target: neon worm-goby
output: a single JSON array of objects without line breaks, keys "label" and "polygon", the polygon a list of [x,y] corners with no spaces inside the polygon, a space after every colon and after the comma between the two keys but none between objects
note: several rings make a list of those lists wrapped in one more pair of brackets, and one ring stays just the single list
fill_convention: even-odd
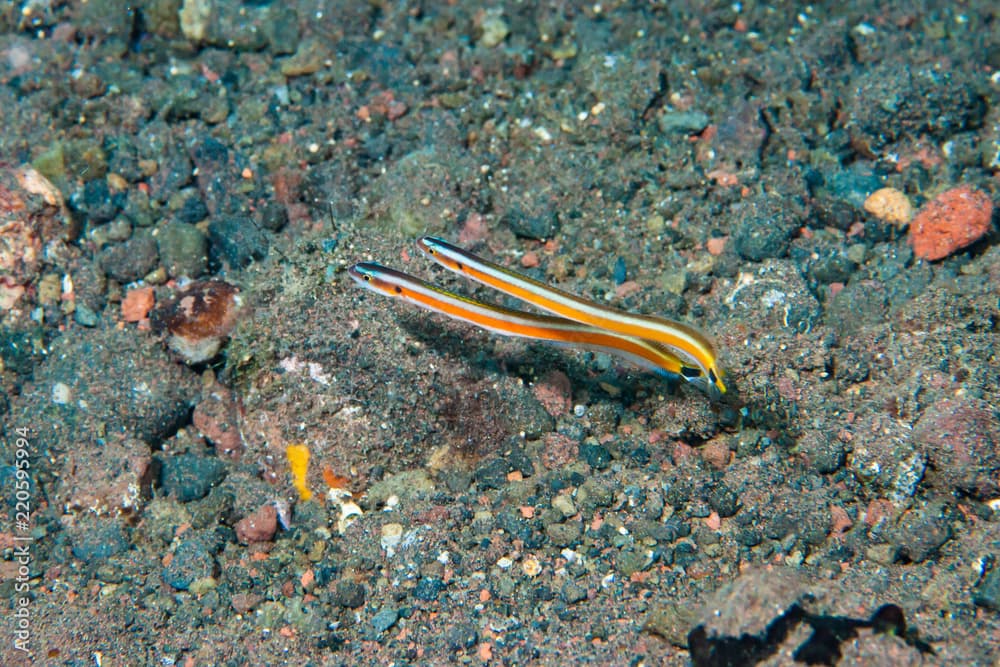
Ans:
[{"label": "neon worm-goby", "polygon": [[715,398],[727,391],[717,364],[717,355],[713,344],[705,335],[691,326],[663,318],[633,314],[601,305],[547,285],[483,259],[470,252],[434,237],[422,237],[417,246],[433,260],[446,268],[555,315],[538,315],[486,303],[450,292],[405,273],[373,263],[359,263],[349,268],[349,275],[363,287],[503,335],[548,341],[552,343],[603,351],[620,356],[642,367],[662,374],[680,376]]}]

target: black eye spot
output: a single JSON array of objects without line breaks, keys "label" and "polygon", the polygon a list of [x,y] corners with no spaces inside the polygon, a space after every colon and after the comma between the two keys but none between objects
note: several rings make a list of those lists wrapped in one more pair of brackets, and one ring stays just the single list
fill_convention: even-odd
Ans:
[{"label": "black eye spot", "polygon": [[717,381],[717,377],[714,371],[715,370],[709,369],[708,374],[708,376],[710,380],[713,384],[718,382]]},{"label": "black eye spot", "polygon": [[369,275],[363,275],[363,279],[366,281],[370,282],[372,279],[373,278]]},{"label": "black eye spot", "polygon": [[456,265],[457,269],[460,270],[464,270],[464,268],[465,268],[463,264],[459,262],[457,262]]},{"label": "black eye spot", "polygon": [[394,290],[397,294],[401,294],[403,291],[401,287],[399,286],[394,286]]}]

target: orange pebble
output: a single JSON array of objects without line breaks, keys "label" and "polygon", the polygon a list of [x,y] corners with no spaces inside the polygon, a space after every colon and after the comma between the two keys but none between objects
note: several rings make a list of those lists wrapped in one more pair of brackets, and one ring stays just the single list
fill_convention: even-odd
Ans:
[{"label": "orange pebble", "polygon": [[143,287],[131,290],[127,292],[121,303],[122,314],[125,321],[130,322],[138,322],[146,318],[155,303],[155,295],[152,287]]},{"label": "orange pebble", "polygon": [[479,645],[477,653],[480,660],[484,661],[488,661],[492,659],[492,644],[484,642]]},{"label": "orange pebble", "polygon": [[904,193],[894,188],[886,187],[877,190],[867,197],[863,204],[864,210],[881,220],[901,226],[911,222],[913,211],[912,206]]},{"label": "orange pebble", "polygon": [[721,255],[728,239],[727,235],[722,237],[714,237],[707,240],[706,247],[709,253],[714,256]]},{"label": "orange pebble", "polygon": [[942,193],[922,207],[913,219],[910,228],[910,242],[917,257],[932,261],[942,259],[973,243],[989,231],[991,223],[993,205],[988,195],[967,186],[961,186]]}]

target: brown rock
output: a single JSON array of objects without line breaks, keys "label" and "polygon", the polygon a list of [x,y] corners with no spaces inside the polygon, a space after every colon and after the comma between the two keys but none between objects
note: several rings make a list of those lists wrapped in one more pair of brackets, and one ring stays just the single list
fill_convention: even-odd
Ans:
[{"label": "brown rock", "polygon": [[926,481],[947,492],[959,491],[983,499],[1000,494],[1000,420],[993,406],[984,400],[968,397],[941,400],[927,408],[914,426],[913,439],[930,460]]},{"label": "brown rock", "polygon": [[253,514],[246,516],[236,524],[235,529],[237,539],[244,544],[270,541],[275,535],[277,528],[277,511],[273,504],[269,503],[262,506]]}]

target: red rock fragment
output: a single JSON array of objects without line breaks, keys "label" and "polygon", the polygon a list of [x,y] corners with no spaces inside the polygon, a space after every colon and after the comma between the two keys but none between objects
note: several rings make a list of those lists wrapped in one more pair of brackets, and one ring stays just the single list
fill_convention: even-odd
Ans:
[{"label": "red rock fragment", "polygon": [[239,459],[244,449],[239,427],[239,408],[230,390],[219,383],[215,383],[204,392],[202,399],[195,408],[193,415],[193,425],[214,445],[216,453],[220,458]]},{"label": "red rock fragment", "polygon": [[140,440],[114,437],[108,439],[102,447],[80,452],[71,457],[63,457],[61,471],[56,489],[56,501],[65,513],[87,512],[98,515],[121,516],[135,516],[141,513],[146,503],[152,496],[153,469],[149,446]]},{"label": "red rock fragment", "polygon": [[731,457],[731,451],[728,444],[724,438],[718,437],[711,440],[699,449],[702,456],[715,470],[723,470],[728,464]]},{"label": "red rock fragment", "polygon": [[926,478],[930,485],[948,493],[961,492],[983,500],[1000,495],[1000,417],[993,405],[982,399],[965,396],[957,398],[940,400],[927,408],[915,424],[912,432],[913,439],[930,460]]},{"label": "red rock fragment", "polygon": [[275,535],[277,528],[277,511],[273,504],[269,503],[262,506],[253,514],[246,516],[235,525],[236,538],[243,544],[270,541]]},{"label": "red rock fragment", "polygon": [[148,314],[153,307],[155,302],[155,295],[152,287],[143,287],[128,291],[122,300],[121,307],[123,319],[127,322],[138,322],[146,318]]},{"label": "red rock fragment", "polygon": [[716,256],[721,255],[729,238],[728,236],[724,236],[720,237],[715,237],[711,238],[706,241],[706,248],[711,255]]},{"label": "red rock fragment", "polygon": [[933,200],[924,205],[912,220],[910,230],[910,242],[917,257],[931,261],[942,259],[971,244],[987,233],[990,229],[993,207],[989,195],[966,186],[961,186],[942,193]]},{"label": "red rock fragment", "polygon": [[569,378],[563,373],[559,371],[551,371],[544,376],[531,388],[535,397],[548,413],[553,417],[557,418],[562,415],[568,413],[572,406],[572,388]]}]

